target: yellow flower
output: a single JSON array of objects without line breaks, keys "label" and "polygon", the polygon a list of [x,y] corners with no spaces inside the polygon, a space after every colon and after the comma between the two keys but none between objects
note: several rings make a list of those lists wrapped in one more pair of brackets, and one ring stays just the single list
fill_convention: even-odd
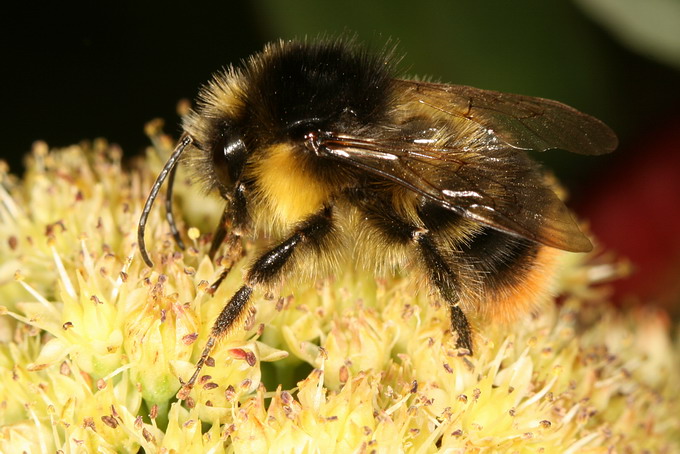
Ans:
[{"label": "yellow flower", "polygon": [[172,141],[155,131],[149,157],[124,171],[119,150],[103,142],[50,151],[39,143],[29,159],[26,175],[21,180],[0,169],[0,452],[210,452],[640,452],[680,452],[680,402],[675,387],[680,378],[679,347],[670,341],[671,325],[663,313],[639,310],[619,313],[593,284],[616,274],[617,263],[590,264],[586,256],[566,256],[557,280],[565,303],[548,305],[543,312],[514,325],[480,327],[474,357],[458,356],[449,331],[447,309],[405,276],[379,280],[348,267],[329,279],[313,283],[289,282],[272,294],[256,293],[251,315],[218,344],[187,402],[175,398],[181,382],[191,375],[216,315],[241,282],[247,259],[238,262],[214,296],[207,290],[223,269],[206,257],[211,231],[224,203],[199,193],[180,177],[175,184],[182,231],[192,228],[187,250],[178,252],[159,210],[153,209],[146,235],[156,265],[151,270],[141,262],[136,243],[137,222],[146,193]]}]

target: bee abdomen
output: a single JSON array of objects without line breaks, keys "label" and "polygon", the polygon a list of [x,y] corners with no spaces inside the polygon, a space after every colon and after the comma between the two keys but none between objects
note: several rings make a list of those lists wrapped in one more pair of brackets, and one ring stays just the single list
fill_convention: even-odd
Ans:
[{"label": "bee abdomen", "polygon": [[472,237],[460,245],[461,252],[475,269],[484,276],[487,287],[494,288],[516,285],[522,282],[525,274],[530,271],[534,264],[539,250],[542,246],[536,242],[500,231],[487,226],[482,226]]},{"label": "bee abdomen", "polygon": [[[559,251],[528,239],[501,231],[469,219],[435,203],[425,202],[418,209],[418,214],[434,243],[438,245],[442,257],[449,267],[450,275],[441,272],[431,275],[431,279],[446,298],[458,299],[462,307],[484,317],[503,320],[512,320],[538,306],[549,294],[552,283],[549,271],[555,262],[554,258]],[[432,271],[442,268],[429,263],[427,267]]]},{"label": "bee abdomen", "polygon": [[466,260],[473,271],[479,286],[476,295],[464,295],[471,299],[470,303],[476,307],[476,312],[483,317],[504,322],[515,320],[520,316],[539,307],[551,293],[553,281],[551,270],[555,265],[557,256],[561,251],[521,237],[502,232],[487,226],[483,227],[461,246],[460,253]]}]

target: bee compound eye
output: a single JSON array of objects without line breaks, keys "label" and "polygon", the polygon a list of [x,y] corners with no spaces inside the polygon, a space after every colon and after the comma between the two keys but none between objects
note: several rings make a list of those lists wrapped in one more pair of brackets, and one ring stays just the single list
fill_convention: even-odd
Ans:
[{"label": "bee compound eye", "polygon": [[223,189],[230,191],[238,180],[240,176],[247,154],[247,150],[244,141],[239,137],[227,138],[216,146],[213,150],[213,160],[215,176]]}]

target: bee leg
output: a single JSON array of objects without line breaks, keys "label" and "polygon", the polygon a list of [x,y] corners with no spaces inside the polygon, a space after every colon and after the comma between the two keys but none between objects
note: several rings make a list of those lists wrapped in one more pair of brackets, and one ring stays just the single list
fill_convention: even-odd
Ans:
[{"label": "bee leg", "polygon": [[227,225],[230,221],[232,216],[230,209],[225,209],[220,219],[216,230],[212,240],[211,245],[209,252],[209,258],[213,261],[218,250],[224,241],[228,234]]},{"label": "bee leg", "polygon": [[226,223],[227,213],[225,210],[212,242],[209,256],[213,261],[217,250],[225,242],[228,244],[225,258],[221,261],[224,267],[219,276],[211,285],[206,292],[213,295],[218,289],[221,284],[226,278],[235,264],[245,255],[241,243],[241,236],[230,230],[228,233]]},{"label": "bee leg", "polygon": [[[430,283],[438,290],[442,298],[448,303],[452,328],[458,334],[457,347],[466,349],[472,354],[472,337],[471,328],[466,316],[459,306],[459,294],[456,283],[457,274],[444,259],[433,239],[438,231],[442,226],[426,217],[423,228],[405,221],[395,213],[391,202],[362,193],[354,194],[350,193],[361,210],[365,218],[379,230],[386,237],[386,241],[407,244],[415,248],[425,266]],[[447,219],[452,215],[447,211],[443,219]]]},{"label": "bee leg", "polygon": [[227,241],[229,243],[226,261],[226,264],[218,277],[211,285],[208,289],[207,293],[214,295],[222,283],[230,273],[235,263],[241,259],[244,255],[244,253],[239,236],[234,234],[229,234]]},{"label": "bee leg", "polygon": [[417,232],[414,236],[421,255],[425,262],[429,273],[430,280],[439,291],[441,295],[448,303],[450,311],[450,319],[453,330],[457,331],[458,337],[456,344],[457,348],[465,348],[472,355],[472,334],[470,325],[464,313],[460,307],[458,293],[455,284],[455,274],[443,258],[432,239],[428,233]]},{"label": "bee leg", "polygon": [[209,337],[198,361],[194,372],[188,382],[182,383],[182,387],[178,393],[177,398],[184,401],[188,396],[196,381],[216,342],[243,313],[252,294],[253,288],[247,285],[243,285],[231,298],[218,317],[214,324]]},{"label": "bee leg", "polygon": [[450,318],[453,329],[458,333],[458,338],[456,342],[456,347],[467,349],[467,350],[471,356],[473,354],[472,341],[472,334],[470,324],[460,306],[456,304],[450,306]]},{"label": "bee leg", "polygon": [[246,277],[246,283],[232,297],[220,313],[213,326],[208,340],[199,360],[196,365],[196,369],[189,381],[183,385],[177,396],[180,400],[187,398],[216,342],[226,334],[237,320],[244,314],[253,291],[258,286],[272,284],[281,278],[285,266],[297,250],[308,246],[318,250],[324,238],[333,230],[332,209],[328,206],[320,213],[312,216],[298,226],[291,236],[259,257],[252,265]]},{"label": "bee leg", "polygon": [[229,205],[224,210],[219,222],[210,247],[209,256],[211,260],[214,260],[218,250],[225,241],[228,245],[227,253],[228,257],[227,264],[216,281],[208,288],[208,293],[214,294],[232,269],[233,265],[243,257],[244,253],[240,240],[243,227],[248,221],[248,214],[245,193],[245,189],[242,184],[238,184],[233,195],[229,197],[224,196],[230,200]]},{"label": "bee leg", "polygon": [[233,194],[222,193],[222,197],[230,201],[229,202],[220,219],[214,236],[211,245],[209,257],[213,260],[219,248],[229,235],[229,241],[240,238],[241,234],[248,222],[248,212],[245,192],[245,188],[243,184],[237,184]]}]

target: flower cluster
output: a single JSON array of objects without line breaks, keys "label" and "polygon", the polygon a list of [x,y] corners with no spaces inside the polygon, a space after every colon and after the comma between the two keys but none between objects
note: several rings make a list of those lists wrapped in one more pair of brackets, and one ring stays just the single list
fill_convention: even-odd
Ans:
[{"label": "flower cluster", "polygon": [[211,231],[223,208],[221,201],[203,195],[180,176],[175,187],[183,231],[191,230],[187,250],[178,251],[159,208],[152,211],[146,236],[156,264],[151,270],[140,259],[135,238],[141,207],[171,141],[157,133],[147,157],[123,167],[119,150],[102,141],[53,151],[38,143],[27,160],[27,173],[20,179],[0,168],[0,452],[22,452],[294,452],[680,452],[680,401],[675,387],[680,379],[680,347],[670,340],[671,324],[663,313],[643,309],[623,313],[610,307],[596,282],[616,273],[616,264],[588,262],[577,255],[565,258],[558,279],[562,301],[514,326],[484,326],[476,333],[478,345],[475,357],[459,356],[449,332],[447,310],[406,276],[377,280],[348,266],[329,279],[311,283],[288,282],[275,294],[257,292],[250,316],[216,347],[188,400],[176,400],[181,380],[190,377],[216,315],[241,282],[248,256],[236,265],[214,295],[209,286],[221,273],[223,263],[207,259]]}]

